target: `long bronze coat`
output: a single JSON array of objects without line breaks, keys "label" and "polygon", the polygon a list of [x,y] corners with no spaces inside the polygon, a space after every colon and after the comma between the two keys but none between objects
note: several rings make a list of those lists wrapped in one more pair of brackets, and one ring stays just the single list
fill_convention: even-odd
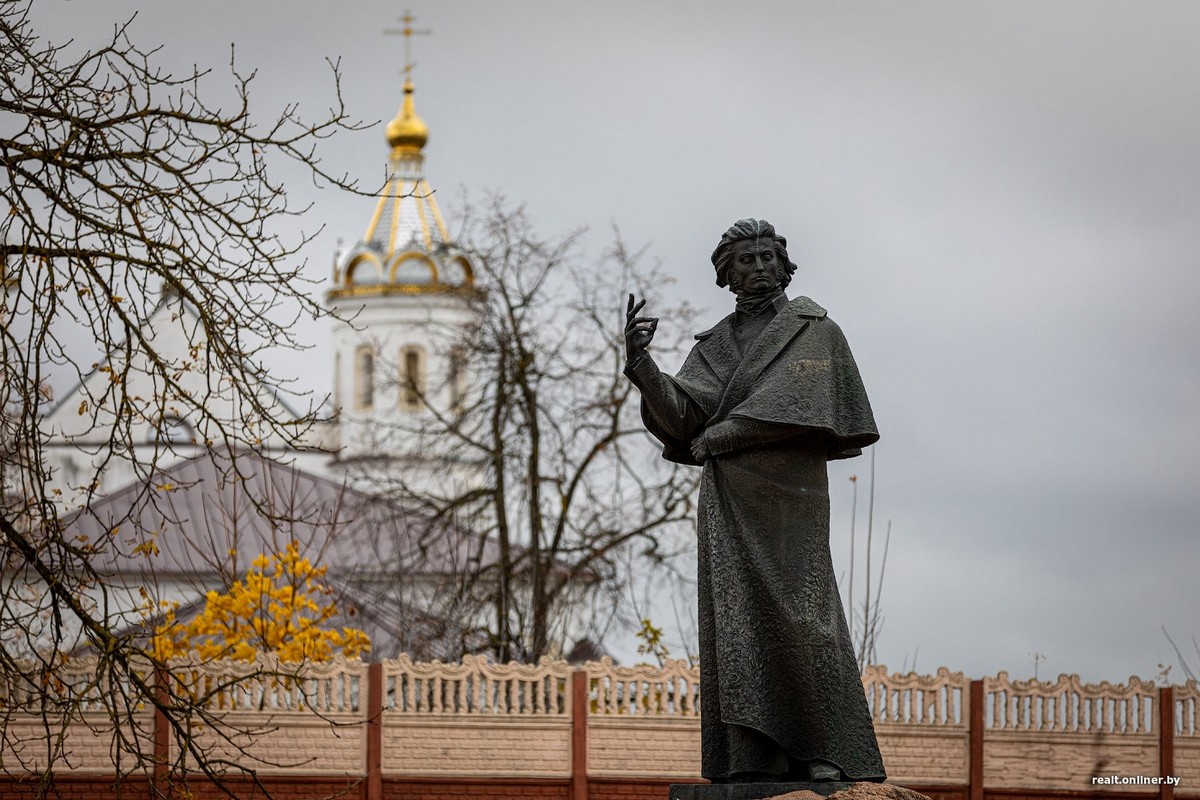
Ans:
[{"label": "long bronze coat", "polygon": [[642,390],[643,418],[670,460],[696,465],[689,446],[702,433],[713,455],[704,463],[699,502],[699,599],[703,776],[715,781],[748,774],[803,778],[805,764],[818,759],[832,763],[851,779],[882,780],[884,772],[837,588],[830,555],[827,460],[854,456],[878,438],[870,406],[851,352],[838,326],[809,298],[780,299],[774,319],[741,353],[732,314],[702,335],[677,376],[664,376],[646,353],[626,368],[627,375]]}]

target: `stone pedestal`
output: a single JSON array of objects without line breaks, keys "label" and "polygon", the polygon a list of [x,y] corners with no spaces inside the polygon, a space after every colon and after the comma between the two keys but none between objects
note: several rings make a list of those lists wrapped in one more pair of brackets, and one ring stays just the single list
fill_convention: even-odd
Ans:
[{"label": "stone pedestal", "polygon": [[925,795],[893,784],[862,782],[799,783],[738,783],[716,784],[674,784],[670,786],[669,800],[912,800],[930,800]]}]

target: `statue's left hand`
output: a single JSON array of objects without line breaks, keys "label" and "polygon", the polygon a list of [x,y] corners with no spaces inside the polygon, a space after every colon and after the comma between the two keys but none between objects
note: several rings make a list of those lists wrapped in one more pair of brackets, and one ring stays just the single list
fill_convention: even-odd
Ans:
[{"label": "statue's left hand", "polygon": [[693,456],[698,463],[704,464],[711,456],[707,441],[703,433],[692,441],[691,446],[691,451]]},{"label": "statue's left hand", "polygon": [[643,299],[635,304],[634,294],[629,294],[626,317],[625,336],[627,362],[632,363],[638,359],[653,339],[658,323],[658,318],[637,316],[647,302]]}]

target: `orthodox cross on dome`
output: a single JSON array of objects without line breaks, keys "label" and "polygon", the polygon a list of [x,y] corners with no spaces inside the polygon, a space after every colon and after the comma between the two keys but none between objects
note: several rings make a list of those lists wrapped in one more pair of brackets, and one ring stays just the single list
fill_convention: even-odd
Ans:
[{"label": "orthodox cross on dome", "polygon": [[[429,183],[425,178],[423,149],[428,141],[429,128],[415,110],[414,89],[410,74],[415,64],[411,58],[411,36],[432,31],[414,28],[415,19],[409,11],[399,18],[403,27],[384,30],[385,34],[402,35],[405,39],[405,55],[403,93],[400,109],[383,130],[390,149],[386,182],[379,192],[377,205],[363,238],[347,253],[338,252],[334,273],[338,286],[332,293],[348,291],[357,295],[454,290],[470,286],[472,280],[470,264],[464,260],[437,264],[430,260],[435,253],[440,259],[450,245],[451,237]],[[414,262],[426,264],[428,270]]]},{"label": "orthodox cross on dome", "polygon": [[415,64],[411,59],[411,36],[416,35],[425,35],[433,33],[430,29],[413,29],[412,24],[416,18],[407,10],[399,19],[404,26],[398,29],[394,28],[384,30],[385,35],[402,35],[404,39],[405,58],[403,71],[406,81],[411,78],[411,71]]},{"label": "orthodox cross on dome", "polygon": [[415,155],[420,153],[428,138],[428,128],[416,113],[413,98],[414,88],[411,77],[411,72],[416,63],[411,60],[411,37],[416,34],[420,35],[432,33],[427,29],[414,29],[415,18],[409,10],[399,18],[404,27],[385,29],[384,34],[399,35],[404,37],[405,54],[403,91],[404,95],[400,111],[388,125],[385,132],[388,140],[393,148],[393,155]]}]

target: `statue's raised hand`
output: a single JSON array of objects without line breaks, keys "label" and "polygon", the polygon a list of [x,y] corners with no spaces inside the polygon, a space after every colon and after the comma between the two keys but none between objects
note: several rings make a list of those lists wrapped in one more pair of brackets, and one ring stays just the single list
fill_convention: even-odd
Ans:
[{"label": "statue's raised hand", "polygon": [[633,362],[642,354],[653,338],[659,321],[658,318],[637,316],[644,306],[646,301],[642,300],[635,305],[635,296],[631,293],[628,300],[625,330],[624,328],[627,362]]}]

